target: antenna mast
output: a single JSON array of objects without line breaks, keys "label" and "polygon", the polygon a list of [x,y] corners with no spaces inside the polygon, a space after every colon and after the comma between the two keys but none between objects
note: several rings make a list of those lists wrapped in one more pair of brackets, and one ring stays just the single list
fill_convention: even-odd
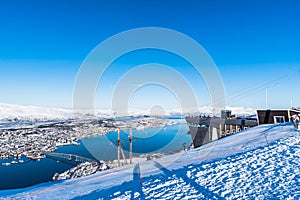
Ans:
[{"label": "antenna mast", "polygon": [[132,128],[130,128],[130,134],[129,138],[130,144],[130,164],[132,164]]},{"label": "antenna mast", "polygon": [[268,108],[268,88],[266,88],[266,111]]},{"label": "antenna mast", "polygon": [[118,129],[118,167],[120,167],[120,154],[121,146],[120,141],[121,143],[120,138],[120,129]]}]

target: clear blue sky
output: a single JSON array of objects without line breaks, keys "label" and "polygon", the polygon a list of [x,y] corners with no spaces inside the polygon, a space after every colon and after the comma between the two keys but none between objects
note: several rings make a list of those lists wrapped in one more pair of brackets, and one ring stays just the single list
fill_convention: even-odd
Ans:
[{"label": "clear blue sky", "polygon": [[[276,0],[272,1],[254,0],[221,0],[217,1],[185,0],[179,1],[173,0],[115,1],[37,0],[13,0],[9,1],[1,0],[0,5],[0,102],[16,104],[71,108],[72,104],[73,85],[81,63],[91,50],[102,41],[115,34],[129,29],[149,26],[170,28],[183,33],[193,38],[205,48],[217,65],[223,78],[228,99],[228,105],[261,108],[265,107],[265,88],[269,87],[269,107],[274,108],[290,107],[292,97],[296,106],[300,106],[300,95],[298,91],[300,80],[300,2],[296,0],[292,1]],[[121,59],[115,64],[115,69],[150,62],[160,62],[172,65],[190,79],[193,84],[204,84],[196,78],[183,61],[177,61],[177,57],[154,51],[148,51]],[[154,88],[143,88],[145,96],[142,91],[134,97],[137,105],[142,106],[143,101],[147,107],[153,99],[154,93],[164,94],[160,89]],[[209,101],[207,91],[197,93],[201,105],[206,105]],[[96,98],[98,107],[105,107],[107,98],[99,94]],[[118,78],[110,75],[112,81],[106,80],[103,84],[113,85]],[[161,101],[166,101],[170,96],[161,95]]]}]

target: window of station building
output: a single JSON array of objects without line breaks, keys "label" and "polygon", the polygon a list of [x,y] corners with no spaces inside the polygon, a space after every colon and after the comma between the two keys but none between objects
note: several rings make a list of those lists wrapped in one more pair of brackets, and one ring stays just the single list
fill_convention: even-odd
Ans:
[{"label": "window of station building", "polygon": [[285,121],[285,117],[283,116],[274,116],[274,123],[284,123]]}]

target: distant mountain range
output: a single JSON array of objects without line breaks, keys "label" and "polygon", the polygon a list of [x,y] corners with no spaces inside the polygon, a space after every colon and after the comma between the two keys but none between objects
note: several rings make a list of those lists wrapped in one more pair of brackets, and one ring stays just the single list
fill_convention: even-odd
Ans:
[{"label": "distant mountain range", "polygon": [[[82,113],[74,112],[70,109],[55,108],[35,106],[14,105],[12,104],[0,103],[0,121],[15,120],[31,121],[38,120],[62,120],[75,118],[88,117],[108,117],[121,116],[109,109],[98,109],[93,113]],[[216,110],[211,107],[202,107],[197,110],[189,112],[182,113],[179,109],[167,110],[162,113],[152,113],[148,110],[138,109],[133,109],[129,110],[129,114],[126,116],[132,116],[153,115],[157,116],[168,115],[166,116],[173,115],[196,115],[200,113],[213,115],[216,114]],[[243,115],[252,115],[256,113],[256,110],[251,108],[237,107],[226,107],[226,109],[232,110],[232,114]]]}]

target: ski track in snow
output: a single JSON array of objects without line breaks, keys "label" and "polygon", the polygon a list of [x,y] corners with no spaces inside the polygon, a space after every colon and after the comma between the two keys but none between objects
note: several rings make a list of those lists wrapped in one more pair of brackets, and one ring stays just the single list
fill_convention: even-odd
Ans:
[{"label": "ski track in snow", "polygon": [[[171,164],[166,166],[161,163],[166,162],[170,162],[172,156],[166,157],[152,161],[141,163],[142,185],[140,185],[140,179],[137,166],[136,164],[132,172],[132,165],[125,168],[132,173],[125,172],[122,168],[96,174],[89,177],[55,183],[48,183],[20,190],[6,191],[6,197],[33,199],[300,199],[300,132],[293,129],[292,125],[287,123],[282,125],[275,125],[259,126],[229,137],[227,137],[216,142],[215,147],[212,143],[203,146],[202,151],[213,145],[212,151],[207,156],[201,157],[200,154],[201,148],[193,150],[183,153],[181,157]],[[266,137],[269,141],[267,146]]]}]

